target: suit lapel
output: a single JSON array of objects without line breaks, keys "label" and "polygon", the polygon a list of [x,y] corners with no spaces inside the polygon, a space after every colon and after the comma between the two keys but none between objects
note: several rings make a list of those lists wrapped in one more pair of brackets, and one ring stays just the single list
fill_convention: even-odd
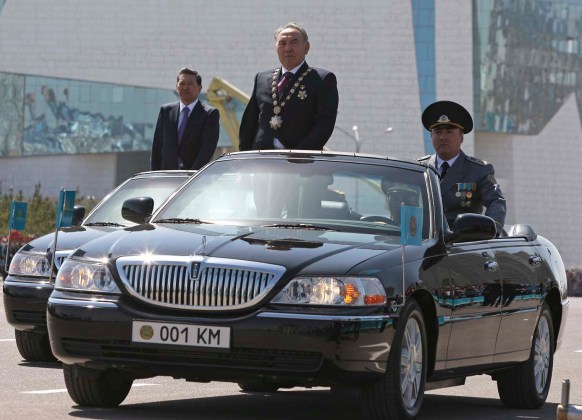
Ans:
[{"label": "suit lapel", "polygon": [[457,185],[458,183],[463,181],[464,168],[465,162],[465,154],[461,151],[460,155],[448,171],[446,176],[443,180],[441,184],[441,191],[444,192],[449,190]]},{"label": "suit lapel", "polygon": [[174,104],[170,110],[170,115],[169,113],[170,120],[175,128],[173,131],[174,136],[173,137],[174,141],[178,144],[178,119],[180,106],[180,102],[178,102]]},{"label": "suit lapel", "polygon": [[199,122],[204,116],[203,107],[199,99],[189,116],[188,119],[184,134],[184,141],[180,145],[180,147],[185,144],[188,140],[193,129]]},{"label": "suit lapel", "polygon": [[[308,66],[307,62],[304,62],[302,66],[296,71],[291,79],[288,83],[286,87],[283,91],[280,100],[283,101],[284,99],[288,94],[290,89],[294,86],[297,81],[297,80],[309,66]],[[295,93],[289,100],[290,102],[297,99],[297,95]],[[306,84],[308,77],[307,75],[306,78],[302,80],[302,85]]]}]

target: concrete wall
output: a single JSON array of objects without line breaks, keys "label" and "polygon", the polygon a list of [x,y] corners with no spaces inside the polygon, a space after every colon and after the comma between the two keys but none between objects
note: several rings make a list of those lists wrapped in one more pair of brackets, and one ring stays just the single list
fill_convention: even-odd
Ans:
[{"label": "concrete wall", "polygon": [[[470,3],[465,0],[453,0],[441,1],[435,0],[436,5],[435,16],[435,47],[436,69],[436,84],[437,100],[450,100],[462,104],[473,116],[473,56],[472,9]],[[463,148],[464,152],[470,155],[474,155],[474,142],[475,132],[464,135]]]},{"label": "concrete wall", "polygon": [[[139,0],[85,2],[76,0],[50,2],[39,0],[8,1],[0,15],[0,71],[174,89],[177,70],[187,64],[202,72],[203,84],[215,76],[223,77],[250,95],[255,73],[278,66],[273,37],[274,29],[289,21],[299,21],[308,31],[312,48],[306,59],[310,65],[329,69],[337,73],[340,95],[338,125],[350,133],[353,125],[357,125],[363,142],[362,150],[367,152],[414,157],[422,155],[420,117],[411,8],[409,1],[325,1],[297,0],[290,2],[268,0],[256,1],[216,0],[212,2]],[[328,146],[336,150],[355,150],[353,139],[337,130]],[[390,135],[383,133],[388,126],[394,127]]]},{"label": "concrete wall", "polygon": [[572,94],[557,114],[537,136],[526,136],[491,134],[480,133],[476,146],[476,154],[480,157],[494,163],[498,180],[507,199],[509,212],[506,223],[524,223],[531,224],[537,232],[551,240],[559,249],[567,267],[582,267],[582,254],[580,250],[580,238],[582,238],[582,218],[579,210],[582,206],[582,168],[579,163],[582,152],[582,132],[575,95]]}]

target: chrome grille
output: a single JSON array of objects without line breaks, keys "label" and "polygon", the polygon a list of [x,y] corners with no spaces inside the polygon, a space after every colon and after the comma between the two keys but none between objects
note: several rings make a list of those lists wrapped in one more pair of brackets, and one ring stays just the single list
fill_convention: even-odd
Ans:
[{"label": "chrome grille", "polygon": [[58,271],[58,270],[69,255],[73,253],[73,250],[62,250],[56,252],[55,265],[55,270]]},{"label": "chrome grille", "polygon": [[133,296],[150,303],[167,307],[214,310],[237,309],[251,306],[261,300],[264,295],[268,293],[284,273],[284,267],[243,261],[207,257],[167,258],[151,258],[144,260],[128,257],[123,257],[117,260],[117,267],[122,281]]}]

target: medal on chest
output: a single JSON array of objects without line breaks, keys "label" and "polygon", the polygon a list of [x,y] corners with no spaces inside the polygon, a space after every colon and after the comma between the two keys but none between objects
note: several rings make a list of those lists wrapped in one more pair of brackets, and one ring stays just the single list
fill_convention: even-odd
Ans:
[{"label": "medal on chest", "polygon": [[474,193],[476,190],[476,183],[457,183],[457,192],[454,194],[461,199],[461,204],[460,202],[461,207],[470,207],[472,203],[470,202],[473,197]]},{"label": "medal on chest", "polygon": [[[286,97],[279,103],[278,91],[277,88],[279,80],[280,72],[279,68],[274,71],[271,91],[273,103],[273,115],[270,120],[270,125],[273,130],[279,129],[283,125],[283,120],[281,113],[285,105],[291,98],[305,77],[313,68],[308,67],[299,77],[289,91]],[[298,95],[299,99],[304,100],[307,96],[304,85],[301,85],[301,89]]]}]

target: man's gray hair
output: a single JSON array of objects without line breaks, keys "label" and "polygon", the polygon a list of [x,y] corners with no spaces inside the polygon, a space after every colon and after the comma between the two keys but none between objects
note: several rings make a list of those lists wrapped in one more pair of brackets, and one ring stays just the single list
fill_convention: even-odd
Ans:
[{"label": "man's gray hair", "polygon": [[297,30],[303,35],[304,41],[308,42],[308,36],[306,30],[300,25],[294,22],[289,22],[276,30],[274,35],[274,39],[277,40],[278,36],[283,30],[291,28]]}]

